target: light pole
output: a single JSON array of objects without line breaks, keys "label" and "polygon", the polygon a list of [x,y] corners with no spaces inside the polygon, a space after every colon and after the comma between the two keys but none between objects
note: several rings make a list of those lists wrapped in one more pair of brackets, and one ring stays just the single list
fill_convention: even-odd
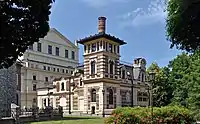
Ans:
[{"label": "light pole", "polygon": [[104,98],[105,90],[103,89],[102,91],[103,95],[103,105],[102,116],[105,117],[104,108]]},{"label": "light pole", "polygon": [[127,72],[127,74],[129,78],[130,81],[131,79],[131,107],[133,107],[133,79],[134,81],[132,74],[131,76],[130,72]]},{"label": "light pole", "polygon": [[155,72],[153,71],[151,72],[149,72],[149,80],[151,83],[151,112],[152,120],[151,120],[153,124],[153,86],[155,79]]}]

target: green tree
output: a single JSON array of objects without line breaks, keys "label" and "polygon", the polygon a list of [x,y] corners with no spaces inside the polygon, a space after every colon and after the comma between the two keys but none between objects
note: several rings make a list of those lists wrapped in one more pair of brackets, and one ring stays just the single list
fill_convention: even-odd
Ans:
[{"label": "green tree", "polygon": [[173,60],[170,62],[169,66],[171,70],[171,73],[169,79],[171,83],[172,81],[173,89],[174,89],[173,93],[174,97],[173,99],[173,103],[185,106],[186,107],[188,106],[187,97],[188,99],[189,82],[190,78],[189,73],[191,72],[190,67],[191,62],[190,57],[188,54],[184,53],[180,55],[179,55]]},{"label": "green tree", "polygon": [[190,66],[191,70],[190,75],[191,81],[189,87],[188,97],[189,107],[192,111],[194,115],[195,118],[200,120],[200,52],[196,52],[195,54],[191,56],[191,68]]},{"label": "green tree", "polygon": [[167,39],[170,40],[171,44],[171,48],[175,46],[179,49],[185,50],[189,52],[193,52],[197,50],[200,50],[200,22],[200,0],[170,0],[168,1],[167,12],[168,12],[166,30],[167,28]]},{"label": "green tree", "polygon": [[50,12],[51,5],[53,1],[54,0],[2,0],[4,1],[0,1],[0,23],[1,27],[0,40],[0,69],[3,68],[7,68],[13,64],[19,56],[21,56],[25,51],[28,47],[30,45],[39,40],[39,38],[44,37],[47,33],[49,29],[49,24],[48,24]]},{"label": "green tree", "polygon": [[153,71],[156,72],[155,77],[155,81],[153,83],[153,106],[158,106],[156,107],[165,106],[171,103],[172,95],[173,89],[172,91],[171,84],[169,81],[169,78],[170,72],[169,68],[166,67],[160,68],[157,63],[152,63],[147,70],[148,73]]}]

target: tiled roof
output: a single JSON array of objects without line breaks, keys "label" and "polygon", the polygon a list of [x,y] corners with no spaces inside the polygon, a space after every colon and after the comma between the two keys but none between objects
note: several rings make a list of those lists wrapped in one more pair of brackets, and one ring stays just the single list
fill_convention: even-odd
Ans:
[{"label": "tiled roof", "polygon": [[118,38],[116,38],[116,37],[109,34],[103,33],[99,33],[97,34],[91,35],[88,37],[86,37],[77,41],[78,43],[83,44],[89,41],[104,37],[105,38],[106,38],[115,42],[119,43],[121,45],[126,44],[126,42]]}]

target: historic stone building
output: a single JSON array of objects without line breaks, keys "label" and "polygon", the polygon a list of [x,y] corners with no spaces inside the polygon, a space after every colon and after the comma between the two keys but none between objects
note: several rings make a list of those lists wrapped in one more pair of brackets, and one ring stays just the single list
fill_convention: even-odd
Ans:
[{"label": "historic stone building", "polygon": [[77,41],[80,44],[84,45],[84,65],[77,68],[71,77],[64,77],[58,78],[54,80],[54,87],[51,89],[42,88],[38,90],[38,105],[41,109],[46,106],[51,105],[54,107],[58,107],[59,105],[64,106],[64,109],[69,109],[73,112],[77,112],[95,114],[108,114],[114,109],[119,106],[150,106],[150,99],[149,85],[146,80],[146,63],[145,59],[141,58],[136,58],[132,64],[127,64],[120,62],[120,47],[127,43],[122,40],[106,33],[106,17],[98,17],[98,33],[94,35],[87,37]]},{"label": "historic stone building", "polygon": [[39,41],[30,46],[29,47],[23,55],[19,58],[23,63],[21,74],[21,80],[22,78],[21,87],[21,107],[24,108],[24,107],[31,108],[33,104],[37,103],[37,88],[48,86],[48,85],[53,83],[53,79],[62,76],[66,77],[71,75],[74,70],[75,67],[77,67],[79,58],[78,55],[78,51],[79,49],[76,44],[73,43],[54,28],[51,28],[50,30],[44,38],[40,38]]}]

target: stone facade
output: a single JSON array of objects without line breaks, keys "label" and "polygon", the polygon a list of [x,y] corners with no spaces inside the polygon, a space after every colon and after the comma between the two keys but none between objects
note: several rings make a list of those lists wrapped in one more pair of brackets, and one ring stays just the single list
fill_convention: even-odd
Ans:
[{"label": "stone facade", "polygon": [[34,103],[37,103],[37,89],[43,87],[47,86],[53,83],[53,79],[65,76],[71,76],[71,75],[74,70],[74,69],[78,64],[78,52],[79,48],[73,43],[70,41],[59,32],[56,29],[52,28],[47,34],[44,38],[40,38],[39,42],[35,43],[27,49],[23,56],[19,58],[23,63],[23,65],[21,75],[22,82],[21,85],[21,107],[31,108]]},{"label": "stone facade", "polygon": [[[69,109],[73,112],[78,112],[90,114],[110,114],[113,109],[120,106],[150,106],[150,95],[149,89],[150,85],[146,80],[146,60],[142,58],[136,58],[132,64],[123,64],[120,60],[120,46],[127,43],[113,36],[109,35],[105,33],[106,28],[104,27],[106,22],[106,17],[99,17],[99,30],[98,34],[79,40],[78,43],[84,45],[84,65],[76,69],[71,77],[66,77],[54,80],[54,84],[55,88],[48,91],[44,89],[38,90],[38,104],[40,108],[45,107],[50,104],[42,101],[48,101],[48,99],[52,99],[53,107],[63,106],[65,109]],[[46,96],[47,92],[52,92],[50,96]]]},{"label": "stone facade", "polygon": [[17,62],[18,63],[16,63],[7,69],[1,69],[0,72],[0,95],[0,117],[6,117],[11,116],[11,103],[13,103],[19,105],[20,103],[20,90],[21,80],[20,76],[21,72],[21,64]]}]

